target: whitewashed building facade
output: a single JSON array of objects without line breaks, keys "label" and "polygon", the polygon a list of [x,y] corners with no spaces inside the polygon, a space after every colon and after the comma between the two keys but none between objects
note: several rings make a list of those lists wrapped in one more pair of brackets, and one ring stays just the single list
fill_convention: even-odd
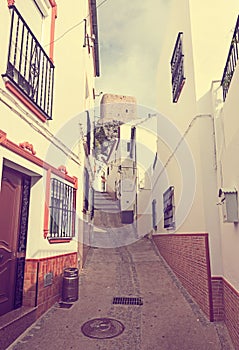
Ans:
[{"label": "whitewashed building facade", "polygon": [[157,118],[149,116],[145,118],[139,119],[123,124],[119,128],[119,135],[113,146],[107,161],[106,175],[106,190],[112,197],[119,200],[120,206],[122,224],[129,224],[134,222],[137,227],[138,236],[143,236],[152,230],[152,213],[151,198],[153,169],[157,151]]},{"label": "whitewashed building facade", "polygon": [[0,317],[23,307],[34,308],[34,318],[38,317],[61,297],[61,278],[64,267],[82,267],[83,251],[82,239],[84,219],[83,214],[85,193],[87,189],[83,186],[85,169],[91,170],[87,158],[93,145],[89,135],[95,98],[94,87],[94,80],[99,74],[99,59],[96,2],[92,0],[71,4],[61,1],[58,7],[55,0],[14,0],[1,2],[0,20],[1,36],[0,48],[1,52],[0,65],[1,76],[0,83],[0,177],[1,186],[0,199],[0,227]]},{"label": "whitewashed building facade", "polygon": [[157,153],[159,161],[155,170],[155,181],[153,187],[153,197],[157,218],[156,233],[153,238],[161,253],[179,277],[185,286],[211,320],[225,320],[235,346],[239,349],[239,325],[235,310],[239,309],[239,293],[238,272],[239,257],[237,251],[239,241],[238,230],[238,209],[237,198],[239,169],[236,155],[238,151],[237,132],[239,124],[237,119],[238,69],[238,24],[239,6],[236,1],[185,1],[171,1],[170,20],[166,29],[163,47],[158,66],[158,109],[161,114],[159,120]]}]

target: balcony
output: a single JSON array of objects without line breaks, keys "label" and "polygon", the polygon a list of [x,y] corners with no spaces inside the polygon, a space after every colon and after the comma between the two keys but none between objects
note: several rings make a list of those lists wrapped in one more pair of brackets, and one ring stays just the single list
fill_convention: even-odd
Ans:
[{"label": "balcony", "polygon": [[231,43],[230,47],[229,52],[224,70],[223,75],[221,82],[221,84],[223,91],[223,101],[225,101],[230,85],[238,60],[238,53],[239,33],[239,15],[237,21],[236,25]]},{"label": "balcony", "polygon": [[11,22],[9,46],[8,54],[7,69],[3,77],[9,81],[24,98],[34,106],[42,114],[45,119],[52,119],[53,90],[54,80],[54,66],[53,64],[26,23],[17,9],[13,5],[11,8],[12,13]]},{"label": "balcony", "polygon": [[182,42],[183,34],[181,31],[178,35],[174,49],[174,50],[171,61],[171,65],[172,83],[172,91],[173,101],[175,104],[178,100],[184,84],[185,83],[184,70],[184,56],[182,50]]}]

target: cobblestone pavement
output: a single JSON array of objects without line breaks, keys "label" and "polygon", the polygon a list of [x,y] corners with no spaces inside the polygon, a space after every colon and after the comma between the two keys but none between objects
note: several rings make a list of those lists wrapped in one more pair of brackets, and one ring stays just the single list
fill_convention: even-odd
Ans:
[{"label": "cobblestone pavement", "polygon": [[[130,246],[108,249],[91,249],[84,272],[80,275],[80,287],[79,300],[69,309],[60,309],[57,304],[53,307],[13,344],[9,349],[14,350],[62,349],[99,350],[144,350],[185,349],[196,350],[233,349],[227,336],[227,332],[221,324],[210,323],[187,294],[175,277],[155,251],[149,239],[143,239]],[[121,321],[125,327],[124,332],[117,337],[110,339],[91,339],[82,334],[81,327],[86,321],[102,317],[109,317]],[[114,296],[134,296],[143,298],[143,305],[115,305],[111,303]]]},{"label": "cobblestone pavement", "polygon": [[[141,238],[131,244],[112,248],[106,248],[92,247],[89,252],[85,267],[80,276],[79,283],[79,298],[70,309],[61,309],[57,303],[8,348],[8,350],[37,350],[41,349],[54,350],[157,350],[233,350],[233,348],[224,325],[220,323],[210,323],[181,285],[166,263],[159,255],[152,242],[147,238]],[[120,321],[124,326],[124,331],[116,337],[105,339],[95,339],[84,335],[80,329],[85,322],[97,318],[111,318]],[[113,305],[113,297],[141,297],[144,305]],[[110,230],[110,216],[105,212],[102,217],[97,218],[103,221],[105,231]],[[125,230],[122,225],[118,230]],[[100,231],[97,227],[97,234],[100,235]]]}]

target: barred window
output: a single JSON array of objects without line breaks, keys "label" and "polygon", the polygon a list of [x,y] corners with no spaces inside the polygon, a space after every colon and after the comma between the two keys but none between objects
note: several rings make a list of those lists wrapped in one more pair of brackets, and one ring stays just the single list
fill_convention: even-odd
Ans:
[{"label": "barred window", "polygon": [[50,215],[50,228],[49,232],[50,238],[70,238],[75,236],[75,189],[72,187],[54,178],[51,181],[51,192]]},{"label": "barred window", "polygon": [[164,228],[169,229],[175,229],[175,214],[174,195],[174,188],[175,187],[171,186],[164,192],[163,196],[163,200],[164,216]]},{"label": "barred window", "polygon": [[152,202],[152,221],[153,229],[157,230],[157,213],[156,206],[156,202],[155,198]]},{"label": "barred window", "polygon": [[183,44],[183,33],[179,31],[177,38],[172,57],[171,62],[172,85],[172,91],[173,101],[175,104],[178,100],[183,87],[186,79],[184,76],[184,65]]}]

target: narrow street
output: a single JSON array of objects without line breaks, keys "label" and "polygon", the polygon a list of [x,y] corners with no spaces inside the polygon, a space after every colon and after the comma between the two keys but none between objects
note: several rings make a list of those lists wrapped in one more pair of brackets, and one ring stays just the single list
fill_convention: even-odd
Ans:
[{"label": "narrow street", "polygon": [[95,200],[94,198],[95,208],[94,227],[93,236],[91,240],[91,246],[95,247],[108,248],[119,247],[128,245],[135,242],[138,238],[136,228],[134,224],[122,224],[121,221],[120,212],[119,201],[113,199],[105,192],[95,192]]},{"label": "narrow street", "polygon": [[[159,255],[151,241],[147,238],[135,239],[136,232],[131,233],[132,244],[125,244],[130,228],[120,225],[117,203],[112,200],[105,194],[97,193],[95,217],[94,243],[88,254],[86,265],[80,276],[79,283],[79,299],[69,308],[61,308],[57,303],[29,329],[8,348],[8,350],[37,350],[41,349],[54,350],[66,350],[70,349],[87,350],[201,350],[232,350],[233,348],[223,324],[209,322],[181,285],[175,276]],[[135,298],[133,304],[116,304],[112,302],[115,297],[120,297],[122,302],[128,300],[123,298]],[[84,328],[90,332],[86,336],[82,327],[87,321],[101,318],[87,328]],[[104,248],[105,244],[109,246],[114,244],[114,247]],[[111,320],[112,324],[107,323],[106,318]]]}]

